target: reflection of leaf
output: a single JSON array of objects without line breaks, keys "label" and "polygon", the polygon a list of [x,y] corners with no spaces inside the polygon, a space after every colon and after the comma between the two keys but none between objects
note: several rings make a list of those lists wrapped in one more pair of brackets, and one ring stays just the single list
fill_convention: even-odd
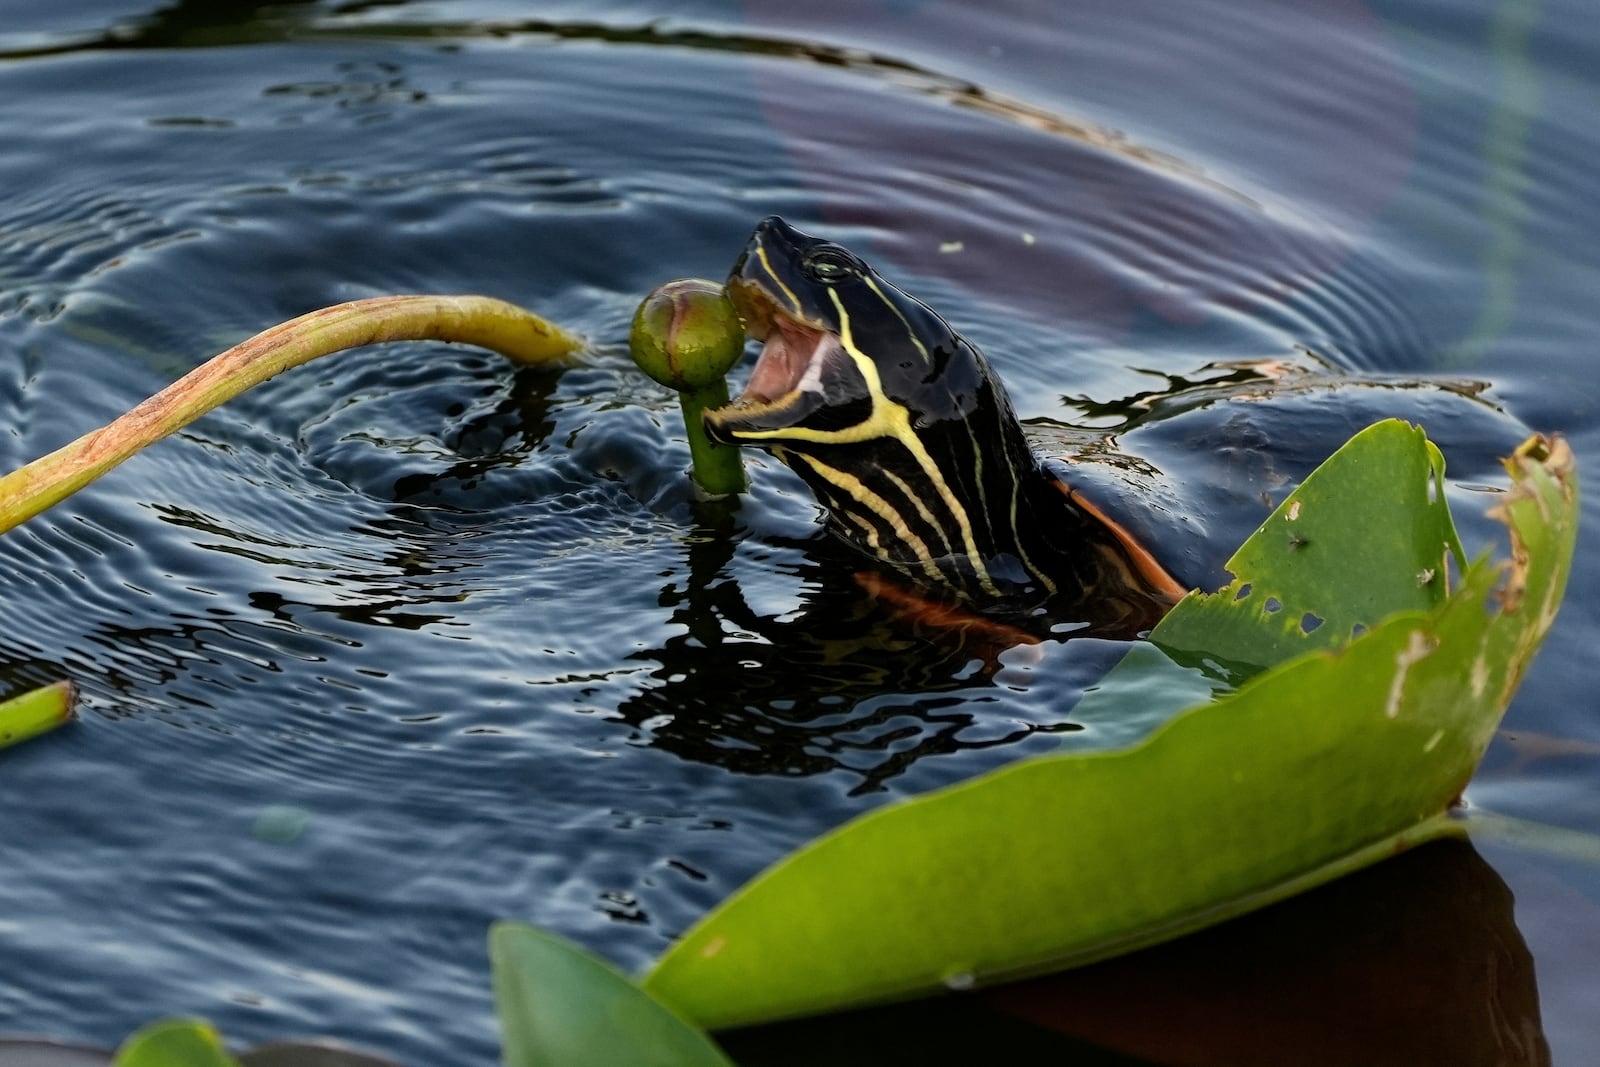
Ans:
[{"label": "reflection of leaf", "polygon": [[730,1062],[707,1037],[606,964],[578,948],[528,926],[500,922],[491,929],[490,948],[498,1013],[503,1031],[505,1063],[510,1067],[585,1067],[602,1063],[633,1067],[732,1067]]},{"label": "reflection of leaf", "polygon": [[1448,840],[1431,843],[1247,916],[1138,952],[961,997],[936,997],[731,1031],[718,1037],[740,1065],[827,1063],[828,1067],[1005,1063],[1009,1067],[1156,1067],[1551,1067],[1541,1030],[1534,961],[1515,924],[1511,891],[1467,842]]},{"label": "reflection of leaf", "polygon": [[0,703],[0,749],[16,744],[53,729],[71,720],[73,716],[74,688],[68,683],[63,682],[33,690]]},{"label": "reflection of leaf", "polygon": [[127,1039],[117,1054],[112,1067],[238,1067],[237,1061],[228,1055],[217,1032],[208,1024],[201,1021],[180,1019],[157,1022],[143,1028]]},{"label": "reflection of leaf", "polygon": [[[1303,647],[1312,649],[1248,680],[1236,693],[1181,714],[1137,748],[1037,759],[865,816],[810,844],[759,876],[689,931],[645,978],[645,988],[704,1025],[716,1027],[814,1012],[1072,966],[1164,940],[1278,900],[1458,828],[1445,812],[1468,778],[1559,604],[1575,534],[1576,492],[1566,444],[1531,441],[1508,463],[1515,486],[1498,512],[1511,528],[1511,565],[1476,562],[1444,602],[1417,577],[1454,549],[1454,535],[1429,498],[1436,470],[1428,442],[1400,423],[1382,423],[1356,436],[1284,503],[1284,512],[1366,515],[1368,525],[1317,527],[1329,544],[1375,539],[1354,562],[1334,554],[1269,550],[1284,534],[1272,519],[1234,558],[1253,582],[1295,614],[1314,609],[1332,632],[1307,643],[1269,616],[1194,597],[1175,609],[1172,633],[1215,632],[1231,661],[1269,665]],[[1376,498],[1373,474],[1398,478],[1399,494]],[[1253,617],[1265,632],[1254,645],[1243,623]],[[1335,646],[1360,621],[1368,632]]]},{"label": "reflection of leaf", "polygon": [[393,1061],[350,1049],[324,1039],[306,1041],[281,1041],[255,1047],[238,1055],[239,1067],[399,1067]]}]

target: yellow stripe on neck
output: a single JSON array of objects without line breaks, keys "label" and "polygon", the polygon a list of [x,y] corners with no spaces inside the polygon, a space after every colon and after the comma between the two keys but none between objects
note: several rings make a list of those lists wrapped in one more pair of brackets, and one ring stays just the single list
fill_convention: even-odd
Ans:
[{"label": "yellow stripe on neck", "polygon": [[899,440],[913,456],[929,481],[935,485],[946,507],[959,526],[965,551],[983,588],[992,595],[999,594],[978,551],[969,517],[951,489],[943,474],[911,427],[909,412],[904,406],[890,400],[884,392],[875,363],[855,345],[850,317],[835,292],[829,291],[839,315],[841,345],[856,363],[868,388],[873,406],[873,414],[867,423],[882,423],[887,429],[886,435]]},{"label": "yellow stripe on neck", "polygon": [[915,330],[897,305],[885,296],[875,280],[869,277],[862,280],[895,315],[905,328],[907,337],[917,349],[921,355],[925,364],[932,365],[933,359],[926,346],[918,336]]},{"label": "yellow stripe on neck", "polygon": [[[942,576],[925,541],[911,531],[902,514],[886,500],[866,486],[859,478],[824,463],[807,453],[795,453],[823,479],[849,495],[868,511],[878,516],[889,524],[898,540],[911,548],[921,562],[924,570],[930,578],[937,579]],[[888,560],[875,532],[868,526],[869,543],[881,558]]]},{"label": "yellow stripe on neck", "polygon": [[920,516],[938,536],[946,553],[954,553],[954,546],[950,544],[942,528],[921,498],[908,484],[891,470],[884,468],[881,472],[884,476],[888,480],[910,500]]}]

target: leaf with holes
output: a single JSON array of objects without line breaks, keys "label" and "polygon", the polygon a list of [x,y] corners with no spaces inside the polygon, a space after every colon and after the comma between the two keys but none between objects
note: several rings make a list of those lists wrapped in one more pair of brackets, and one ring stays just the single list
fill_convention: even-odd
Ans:
[{"label": "leaf with holes", "polygon": [[1157,626],[1150,638],[1180,660],[1201,658],[1226,663],[1245,675],[1316,648],[1335,647],[1394,611],[1432,609],[1446,599],[1453,576],[1462,573],[1466,561],[1443,495],[1444,458],[1416,426],[1392,420],[1369,427],[1328,460],[1340,467],[1340,479],[1310,478],[1284,501],[1225,565],[1235,580],[1213,595],[1192,594]]},{"label": "leaf with holes", "polygon": [[[1417,430],[1383,422],[1358,435],[1301,485],[1234,559],[1252,594],[1188,597],[1155,635],[1193,656],[1212,654],[1265,669],[1217,701],[1183,712],[1135,748],[1033,759],[935,793],[875,811],[807,845],[761,874],[688,931],[644,978],[645,989],[710,1028],[832,1010],[1078,965],[1178,936],[1273,902],[1461,827],[1448,814],[1556,613],[1573,549],[1578,505],[1571,453],[1564,442],[1533,439],[1507,462],[1514,485],[1497,512],[1510,528],[1510,562],[1476,561],[1445,596],[1443,573],[1458,564],[1459,547],[1438,493],[1438,455]],[[1323,621],[1307,633],[1299,620],[1307,611]]]}]

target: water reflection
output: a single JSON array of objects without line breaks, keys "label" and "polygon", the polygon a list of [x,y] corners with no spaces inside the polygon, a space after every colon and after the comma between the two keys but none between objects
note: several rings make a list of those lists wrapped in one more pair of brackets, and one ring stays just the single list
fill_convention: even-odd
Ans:
[{"label": "water reflection", "polygon": [[911,1061],[931,1065],[982,1062],[1187,1067],[1542,1067],[1552,1061],[1542,1030],[1533,961],[1514,920],[1512,894],[1492,868],[1466,842],[1436,842],[1273,907],[1178,941],[1092,966],[983,993],[724,1034],[724,1044],[741,1064],[765,1067],[825,1061],[840,1065]]},{"label": "water reflection", "polygon": [[[627,697],[617,714],[656,744],[685,758],[750,773],[798,776],[847,769],[863,775],[856,792],[874,791],[925,756],[1014,743],[1034,733],[1078,730],[1069,713],[1076,693],[1060,692],[1053,718],[995,731],[995,674],[1004,669],[1006,652],[1069,637],[1131,637],[1052,619],[994,617],[953,625],[884,596],[859,558],[824,537],[791,543],[801,560],[790,575],[803,589],[801,606],[778,616],[754,611],[729,569],[741,537],[732,511],[701,507],[685,544],[686,561],[657,599],[683,633],[628,658],[654,664],[652,685]],[[1340,374],[1307,353],[1305,359],[1208,364],[1114,401],[1067,400],[1078,409],[1072,423],[1035,421],[1028,431],[1043,454],[1069,461],[1061,470],[1076,485],[1092,486],[1105,506],[1195,586],[1215,587],[1228,580],[1221,564],[1284,495],[1346,438],[1381,415],[1400,410],[1424,423],[1451,453],[1452,469],[1498,478],[1496,458],[1522,438],[1525,429],[1480,397],[1481,382],[1367,379]]]},{"label": "water reflection", "polygon": [[[1456,394],[1349,385],[1256,405],[1187,367],[1312,343],[1343,367],[1424,367],[1482,311],[1482,329],[1503,327],[1516,242],[1496,241],[1484,280],[1472,267],[1484,235],[1469,214],[1522,134],[1495,116],[1485,143],[1483,10],[1421,4],[1320,0],[1297,6],[865,1],[693,5],[656,24],[636,5],[575,12],[637,25],[528,20],[514,4],[128,2],[62,15],[62,24],[115,26],[0,54],[15,112],[7,158],[12,269],[0,279],[16,364],[5,380],[19,448],[90,401],[118,409],[148,381],[109,359],[171,375],[220,334],[365,290],[461,288],[564,301],[542,309],[608,333],[663,269],[712,270],[749,219],[772,209],[847,227],[902,268],[949,282],[934,298],[979,333],[1036,416],[1045,449],[1083,457],[1115,493],[1134,488],[1156,544],[1225,552],[1308,465],[1346,437],[1340,419],[1444,413],[1452,477],[1490,482],[1461,457],[1498,450],[1516,429]],[[139,1005],[103,989],[144,988],[154,1013],[235,987],[259,990],[266,1009],[221,1005],[233,1034],[353,1027],[414,1063],[493,1058],[493,1035],[481,995],[481,921],[519,911],[620,954],[645,952],[769,852],[863,806],[831,796],[847,787],[897,789],[1028,749],[1027,733],[1072,729],[1065,712],[1007,689],[1005,660],[875,608],[824,544],[774,542],[680,517],[661,470],[661,424],[630,437],[578,426],[597,406],[570,403],[552,433],[538,414],[441,408],[472,385],[409,391],[405,419],[376,399],[342,410],[292,382],[212,424],[210,454],[173,448],[70,513],[95,520],[13,534],[8,686],[83,677],[97,713],[246,727],[226,737],[96,722],[6,759],[58,803],[16,813],[5,898],[33,918],[7,938],[16,1018],[108,1039],[146,1017]],[[1553,73],[1528,158],[1530,218],[1518,315],[1490,368],[1547,427],[1585,423],[1583,395],[1541,376],[1589,326],[1581,249],[1588,124],[1584,24],[1543,8],[1534,73]],[[244,855],[203,899],[213,918],[271,912],[286,935],[208,926],[189,941],[170,911],[127,892],[125,838],[137,825],[177,870],[207,872],[232,839],[149,809],[196,793],[222,821],[272,799],[364,817],[318,822],[311,861]],[[1065,1036],[1006,1015],[966,1028],[975,997],[903,1017],[973,1063]],[[699,895],[662,878],[646,923],[613,940],[584,923],[597,890],[644,884],[681,852],[708,881]],[[1570,668],[1522,703],[1522,724],[1576,734],[1582,671]],[[570,831],[614,806],[620,824],[667,809],[672,827]],[[102,551],[96,586],[28,589]],[[1582,1001],[1593,975],[1574,962],[1545,1006]],[[582,755],[632,732],[643,746],[597,771]],[[726,846],[686,849],[676,823],[725,826]],[[137,307],[169,300],[179,285],[189,312],[157,327]],[[190,506],[152,533],[143,503],[177,498]],[[767,833],[752,805],[774,795],[784,831]],[[381,925],[383,936],[349,937],[351,907]],[[1062,390],[1125,398],[1090,413]],[[1154,388],[1125,388],[1129,364],[1152,369]],[[103,547],[107,531],[139,531],[139,547]],[[438,412],[455,431],[407,438]],[[800,601],[786,612],[768,606],[780,584]],[[574,528],[604,538],[566,556]],[[533,225],[550,257],[512,238]],[[902,1032],[878,1062],[905,1060]],[[1124,337],[1131,353],[1082,341]],[[751,784],[745,774],[814,776]]]},{"label": "water reflection", "polygon": [[1007,745],[1035,733],[1078,729],[1066,718],[1036,723],[1016,721],[996,732],[992,723],[976,730],[991,700],[983,692],[1003,665],[1007,650],[1038,638],[1008,624],[975,618],[966,626],[937,625],[889,606],[865,590],[857,573],[862,561],[824,539],[803,541],[806,557],[796,575],[804,591],[798,610],[767,616],[751,608],[740,585],[728,573],[737,543],[732,509],[714,504],[699,507],[697,529],[686,540],[686,569],[660,592],[659,602],[684,631],[659,647],[630,654],[629,659],[659,664],[650,674],[657,684],[638,691],[617,708],[622,721],[649,731],[651,743],[693,761],[717,764],[737,772],[799,776],[847,769],[862,776],[852,793],[873,792],[926,756]]}]

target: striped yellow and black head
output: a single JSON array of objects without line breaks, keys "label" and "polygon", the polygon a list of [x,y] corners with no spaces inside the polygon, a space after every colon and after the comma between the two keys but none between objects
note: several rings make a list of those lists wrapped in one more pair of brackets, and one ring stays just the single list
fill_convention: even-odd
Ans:
[{"label": "striped yellow and black head", "polygon": [[1121,633],[1145,628],[1162,614],[1178,590],[1170,578],[1120,527],[1085,505],[1033,455],[1002,384],[980,352],[931,309],[885,280],[857,256],[837,244],[811,237],[773,216],[760,223],[729,276],[728,292],[748,333],[765,344],[742,396],[705,416],[708,433],[719,442],[764,447],[798,473],[828,510],[830,527],[843,539],[917,584],[977,605],[1034,613],[1043,603],[1069,604]]},{"label": "striped yellow and black head", "polygon": [[717,441],[765,447],[796,471],[827,507],[834,530],[879,560],[909,574],[975,596],[1055,591],[1054,580],[1034,558],[1018,526],[1029,521],[1022,483],[1041,477],[1002,386],[981,354],[926,305],[892,285],[846,248],[802,233],[774,216],[761,223],[732,271],[727,288],[748,332],[765,345],[744,392],[732,405],[707,413],[708,430]]}]

